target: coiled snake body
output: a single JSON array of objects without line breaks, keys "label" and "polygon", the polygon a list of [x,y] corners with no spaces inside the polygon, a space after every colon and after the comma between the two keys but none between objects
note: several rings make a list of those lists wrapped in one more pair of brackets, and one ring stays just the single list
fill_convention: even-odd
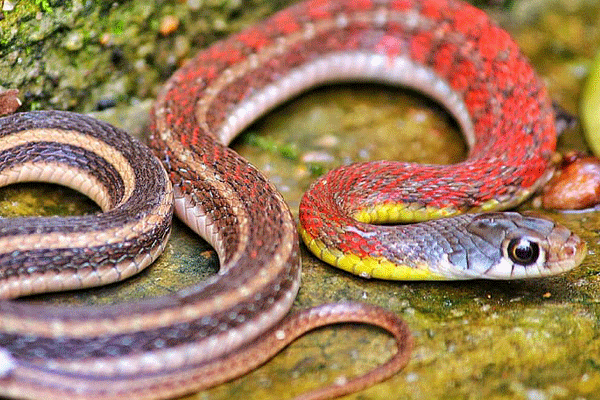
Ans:
[{"label": "coiled snake body", "polygon": [[[335,171],[318,181],[301,203],[301,233],[308,246],[320,257],[355,273],[383,278],[442,279],[487,277],[502,278],[547,275],[570,269],[581,261],[586,246],[566,229],[547,221],[510,214],[483,214],[400,228],[372,226],[369,222],[403,222],[411,215],[444,216],[462,212],[471,206],[480,211],[511,206],[523,199],[548,178],[548,161],[555,145],[552,109],[544,87],[508,35],[475,8],[455,0],[344,0],[314,0],[300,3],[204,51],[174,74],[160,93],[153,111],[150,145],[167,170],[168,178],[147,150],[116,129],[83,116],[55,111],[16,114],[0,120],[1,184],[25,180],[47,180],[75,187],[94,199],[105,212],[101,215],[62,219],[34,218],[0,221],[1,265],[0,293],[4,299],[46,291],[102,284],[125,278],[151,263],[160,253],[169,234],[173,196],[176,214],[217,249],[221,272],[201,284],[164,297],[108,307],[66,309],[7,300],[0,302],[0,395],[33,398],[167,398],[215,385],[254,369],[303,332],[326,324],[353,321],[379,325],[395,336],[399,349],[390,361],[362,377],[316,391],[302,398],[327,398],[355,391],[391,376],[406,364],[412,343],[407,328],[394,314],[363,304],[328,305],[286,316],[299,289],[300,267],[296,226],[284,201],[262,174],[225,145],[253,120],[281,102],[313,86],[341,80],[371,80],[411,86],[437,99],[451,111],[463,129],[472,152],[465,163],[452,167],[411,166],[380,162]],[[409,182],[402,194],[393,194],[389,189],[404,180]],[[328,183],[344,192],[331,192]]]}]

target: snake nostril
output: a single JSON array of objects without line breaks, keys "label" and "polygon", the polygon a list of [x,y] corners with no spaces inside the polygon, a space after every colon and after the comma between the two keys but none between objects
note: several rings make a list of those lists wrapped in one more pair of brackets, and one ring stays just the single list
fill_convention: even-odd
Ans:
[{"label": "snake nostril", "polygon": [[574,256],[576,252],[576,250],[574,246],[570,245],[571,246],[565,246],[564,251],[565,256],[568,258],[570,258]]},{"label": "snake nostril", "polygon": [[562,250],[562,255],[563,253],[564,258],[572,258],[577,252],[577,246],[572,244],[568,245],[565,245]]}]

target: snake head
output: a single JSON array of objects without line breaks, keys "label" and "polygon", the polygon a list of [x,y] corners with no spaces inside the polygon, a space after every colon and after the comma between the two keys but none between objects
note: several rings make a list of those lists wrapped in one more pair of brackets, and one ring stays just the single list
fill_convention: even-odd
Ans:
[{"label": "snake head", "polygon": [[474,241],[473,245],[478,248],[480,254],[486,254],[489,258],[487,268],[481,274],[483,278],[492,279],[516,279],[540,277],[559,274],[572,269],[582,262],[586,254],[586,243],[575,234],[565,227],[550,220],[522,215],[518,213],[508,213],[486,213],[477,215],[465,229],[482,240]]}]

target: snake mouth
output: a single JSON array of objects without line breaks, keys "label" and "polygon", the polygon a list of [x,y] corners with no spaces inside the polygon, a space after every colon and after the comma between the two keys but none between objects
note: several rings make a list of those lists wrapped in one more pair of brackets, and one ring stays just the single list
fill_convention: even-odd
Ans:
[{"label": "snake mouth", "polygon": [[551,275],[571,270],[581,264],[587,254],[587,244],[580,237],[561,225],[557,225],[547,238],[550,251],[548,252],[549,256],[546,262],[546,268]]}]

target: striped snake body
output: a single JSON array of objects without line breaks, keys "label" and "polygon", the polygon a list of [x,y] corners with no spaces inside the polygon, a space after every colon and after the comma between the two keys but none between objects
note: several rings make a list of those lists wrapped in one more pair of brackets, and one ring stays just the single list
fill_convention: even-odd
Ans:
[{"label": "striped snake body", "polygon": [[[282,197],[258,170],[226,146],[241,130],[274,106],[318,84],[359,79],[408,85],[436,98],[456,116],[477,159],[487,158],[493,171],[503,170],[499,146],[525,166],[518,170],[507,168],[504,175],[519,175],[515,181],[471,203],[480,210],[515,204],[546,180],[548,161],[555,144],[553,118],[546,91],[509,38],[480,11],[456,0],[342,0],[311,0],[283,10],[266,21],[209,47],[176,72],[160,93],[152,113],[151,148],[166,169],[167,175],[148,151],[119,130],[80,115],[54,111],[15,114],[0,120],[1,185],[24,180],[46,180],[77,188],[96,201],[105,212],[98,216],[4,220],[0,226],[1,256],[0,295],[6,299],[34,293],[102,284],[126,278],[152,262],[166,244],[173,203],[176,214],[216,249],[222,266],[219,273],[203,282],[167,296],[107,307],[62,308],[4,300],[0,302],[0,395],[23,398],[143,399],[172,397],[219,384],[256,368],[301,334],[319,326],[342,322],[360,322],[382,327],[395,337],[399,349],[387,363],[360,377],[312,392],[301,398],[329,398],[362,389],[394,374],[406,364],[412,343],[407,327],[396,315],[371,305],[344,303],[327,305],[287,315],[301,283],[296,225]],[[484,262],[488,271],[495,271],[487,259],[473,252],[484,247],[462,247],[469,256],[461,257],[459,245],[476,236],[490,242],[497,262],[519,264],[534,253],[534,268],[549,274],[567,270],[581,261],[585,246],[569,231],[550,222],[511,214],[485,214],[446,222],[447,228],[462,224],[473,236],[450,237],[437,256],[422,254],[419,263],[407,258],[399,260],[403,278],[410,269],[419,273],[408,278],[439,278],[476,277]],[[373,216],[406,201],[396,197],[380,206],[369,207],[390,191],[370,192],[367,207],[324,189],[324,182],[340,175],[336,185],[360,189],[363,171],[367,177],[378,165],[385,170],[389,164],[379,163],[348,172],[335,172],[316,184],[301,206],[301,232],[309,247],[322,258],[361,275],[389,277],[393,258],[365,257],[360,251],[382,242],[365,222],[382,222]],[[351,246],[327,237],[334,231],[343,231],[348,214],[364,222],[347,226]],[[527,118],[496,121],[503,100]],[[523,142],[523,149],[492,136],[517,129],[527,134],[506,136]],[[472,71],[486,56],[500,62],[487,65],[499,70]],[[450,276],[422,265],[442,260]],[[432,205],[433,209],[448,210],[448,195]],[[517,72],[506,71],[500,59],[513,61]],[[431,225],[418,225],[410,235],[423,234]],[[332,200],[344,213],[329,215]],[[506,277],[506,264],[494,277]],[[511,104],[532,95],[534,101]],[[319,222],[324,215],[337,225]],[[500,100],[499,92],[516,94]],[[502,254],[508,249],[517,262]]]}]

